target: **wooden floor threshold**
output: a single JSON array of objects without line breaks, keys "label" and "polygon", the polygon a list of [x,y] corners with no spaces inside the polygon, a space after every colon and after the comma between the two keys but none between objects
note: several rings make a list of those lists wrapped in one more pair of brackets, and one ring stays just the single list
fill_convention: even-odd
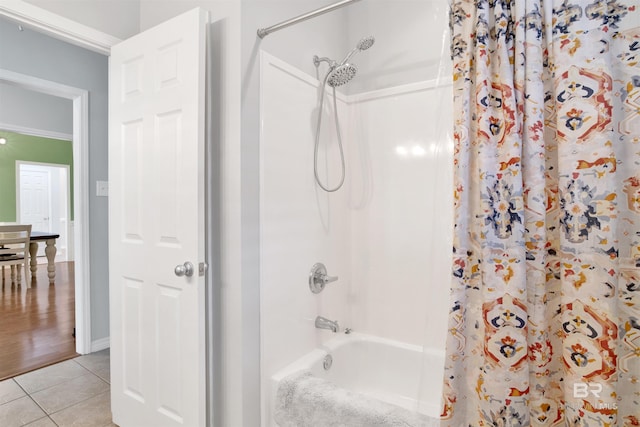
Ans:
[{"label": "wooden floor threshold", "polygon": [[81,355],[75,352],[71,355],[67,355],[58,357],[50,357],[44,358],[42,362],[37,362],[33,364],[33,367],[27,367],[21,370],[20,369],[5,376],[4,377],[0,376],[0,381],[1,381],[15,377],[32,371],[72,359]]}]

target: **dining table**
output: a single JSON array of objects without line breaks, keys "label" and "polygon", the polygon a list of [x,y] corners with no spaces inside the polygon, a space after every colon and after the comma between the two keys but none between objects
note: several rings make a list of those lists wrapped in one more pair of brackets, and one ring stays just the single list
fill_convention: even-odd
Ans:
[{"label": "dining table", "polygon": [[39,242],[45,242],[45,253],[47,260],[47,268],[49,283],[53,284],[55,280],[55,257],[57,252],[56,241],[60,236],[60,234],[48,232],[32,231],[31,233],[29,249],[30,259],[30,268],[32,275],[35,275],[37,268],[37,254]]}]

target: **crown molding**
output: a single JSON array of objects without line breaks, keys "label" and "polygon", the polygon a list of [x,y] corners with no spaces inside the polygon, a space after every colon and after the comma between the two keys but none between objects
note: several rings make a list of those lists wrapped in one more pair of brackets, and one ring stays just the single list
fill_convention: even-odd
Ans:
[{"label": "crown molding", "polygon": [[46,130],[23,126],[16,125],[0,122],[0,130],[26,135],[46,138],[51,139],[61,140],[71,142],[73,139],[73,135],[71,134]]}]

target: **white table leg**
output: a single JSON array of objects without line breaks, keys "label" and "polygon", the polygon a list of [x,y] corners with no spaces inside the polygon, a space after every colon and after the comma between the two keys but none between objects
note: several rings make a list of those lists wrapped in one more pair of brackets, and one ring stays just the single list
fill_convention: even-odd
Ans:
[{"label": "white table leg", "polygon": [[55,239],[47,239],[46,242],[45,252],[48,262],[47,268],[49,281],[53,285],[55,278],[55,257],[57,250],[55,244]]},{"label": "white table leg", "polygon": [[30,270],[32,274],[32,276],[35,276],[37,269],[37,257],[38,243],[33,241],[31,241],[29,245],[30,263]]}]

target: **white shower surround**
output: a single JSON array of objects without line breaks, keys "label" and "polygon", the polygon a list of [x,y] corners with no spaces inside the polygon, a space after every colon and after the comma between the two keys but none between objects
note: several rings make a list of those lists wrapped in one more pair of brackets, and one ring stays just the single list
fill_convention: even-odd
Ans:
[{"label": "white shower surround", "polygon": [[[321,315],[361,333],[440,351],[444,349],[451,265],[452,145],[446,136],[451,126],[450,82],[427,81],[350,96],[337,96],[346,154],[347,174],[345,187],[330,195],[319,190],[313,179],[313,147],[318,96],[316,79],[264,52],[261,56],[261,186],[260,190],[261,274],[261,337],[262,423],[269,426],[270,417],[271,376],[299,358],[320,348],[337,335],[314,327],[315,316]],[[331,177],[337,180],[340,164],[331,116],[325,106],[321,153],[329,149]],[[307,279],[311,265],[324,261],[330,274],[341,278],[316,296],[309,291]]]}]

